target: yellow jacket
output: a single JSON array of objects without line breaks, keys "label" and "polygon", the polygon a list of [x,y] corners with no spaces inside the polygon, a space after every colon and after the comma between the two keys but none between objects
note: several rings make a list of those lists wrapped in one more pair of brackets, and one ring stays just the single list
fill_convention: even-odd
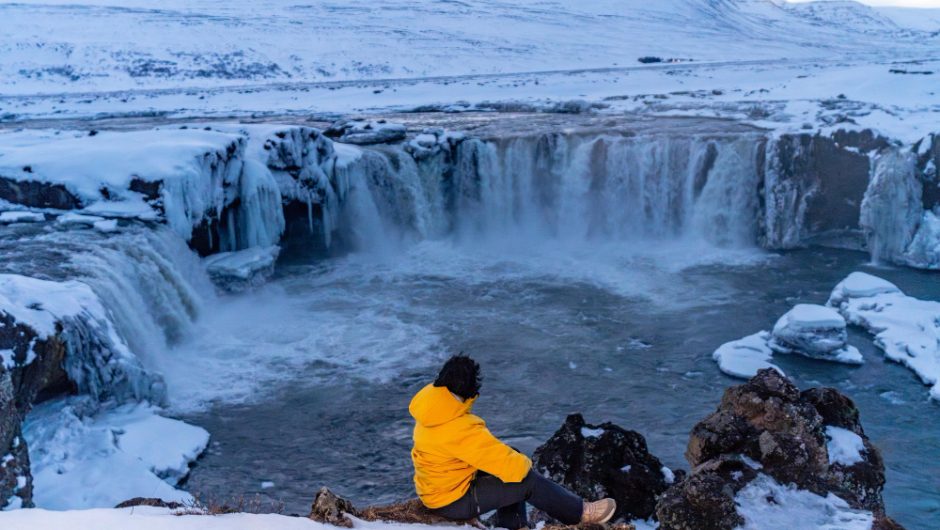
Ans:
[{"label": "yellow jacket", "polygon": [[424,505],[432,509],[446,506],[461,498],[467,491],[477,471],[481,470],[507,482],[522,482],[532,466],[530,459],[500,441],[490,433],[482,419],[470,413],[475,398],[462,403],[445,387],[436,387],[430,384],[416,394],[410,404],[409,411],[416,421],[413,438],[414,444],[411,454],[415,469],[414,481],[417,492]]}]

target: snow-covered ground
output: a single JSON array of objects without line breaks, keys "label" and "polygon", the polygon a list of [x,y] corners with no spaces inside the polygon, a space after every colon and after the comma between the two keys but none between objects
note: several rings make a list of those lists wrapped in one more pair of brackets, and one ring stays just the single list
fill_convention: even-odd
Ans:
[{"label": "snow-covered ground", "polygon": [[[290,6],[275,2],[155,2],[143,0],[97,0],[80,4],[59,0],[0,4],[0,14],[10,30],[0,35],[0,122],[122,116],[151,121],[173,117],[377,113],[431,105],[456,110],[495,101],[518,101],[547,106],[570,100],[602,101],[612,111],[737,117],[775,128],[792,129],[850,121],[913,142],[935,127],[940,106],[936,85],[940,62],[940,10],[881,11],[852,2],[793,4],[763,0],[707,2],[701,0],[572,2],[568,1],[383,2],[366,6],[348,0]],[[637,59],[650,56],[665,62],[644,64]]]},{"label": "snow-covered ground", "polygon": [[[337,527],[318,523],[303,517],[292,517],[274,514],[177,515],[172,510],[147,507],[137,507],[122,509],[103,509],[64,511],[52,511],[41,509],[0,512],[0,522],[5,530],[61,530],[65,528],[73,530],[270,530],[333,530]],[[389,525],[381,523],[366,523],[357,521],[356,528],[360,530],[418,530],[429,527],[412,525]]]},{"label": "snow-covered ground", "polygon": [[565,0],[473,0],[468,2],[391,0],[366,4],[352,0],[293,4],[274,1],[152,0],[30,0],[0,5],[0,15],[9,29],[0,36],[0,84],[4,93],[19,94],[245,84],[249,82],[283,82],[418,77],[611,67],[635,64],[640,57],[698,61],[841,57],[910,47],[909,59],[929,50],[936,39],[922,17],[910,27],[910,17],[886,16],[874,9],[852,2],[795,5],[773,0],[739,0],[720,2],[693,0],[596,0],[588,3]]}]

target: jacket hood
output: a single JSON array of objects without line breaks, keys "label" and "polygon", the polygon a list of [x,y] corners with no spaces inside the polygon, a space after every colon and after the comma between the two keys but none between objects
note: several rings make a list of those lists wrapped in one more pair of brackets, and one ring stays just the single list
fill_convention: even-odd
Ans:
[{"label": "jacket hood", "polygon": [[469,399],[464,402],[459,401],[446,387],[437,387],[432,384],[428,384],[414,396],[409,407],[409,412],[418,423],[425,427],[434,427],[448,422],[469,412],[476,398]]}]

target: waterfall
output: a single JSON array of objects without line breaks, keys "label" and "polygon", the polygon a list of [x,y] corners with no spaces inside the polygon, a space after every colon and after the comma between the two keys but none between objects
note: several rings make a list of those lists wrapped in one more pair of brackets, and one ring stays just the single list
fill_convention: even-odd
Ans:
[{"label": "waterfall", "polygon": [[159,374],[152,373],[153,360],[186,334],[206,303],[214,297],[213,290],[196,256],[181,237],[168,226],[131,223],[116,233],[104,234],[91,230],[25,227],[14,237],[0,239],[0,251],[6,258],[0,271],[62,283],[52,285],[75,286],[71,292],[84,295],[77,300],[94,318],[70,318],[64,324],[62,334],[68,349],[65,369],[82,392],[101,397],[114,397],[120,399],[147,399],[157,403],[163,400],[164,388]]},{"label": "waterfall", "polygon": [[[408,241],[449,236],[468,238],[516,236],[531,238],[639,240],[688,238],[726,246],[747,246],[756,243],[763,138],[752,134],[725,137],[655,136],[640,137],[567,135],[558,133],[496,140],[467,139],[458,145],[450,161],[439,156],[417,159],[394,147],[366,151],[343,173],[351,189],[345,219],[356,243],[366,246],[396,238]],[[397,235],[390,235],[388,227],[394,227]]]}]

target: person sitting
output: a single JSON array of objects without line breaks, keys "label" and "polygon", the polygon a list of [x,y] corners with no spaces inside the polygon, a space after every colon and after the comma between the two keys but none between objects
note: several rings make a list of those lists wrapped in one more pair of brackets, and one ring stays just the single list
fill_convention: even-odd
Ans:
[{"label": "person sitting", "polygon": [[435,381],[421,389],[410,402],[409,411],[415,422],[411,455],[415,469],[414,482],[420,500],[434,514],[453,520],[472,520],[489,511],[497,510],[494,523],[498,527],[515,530],[528,527],[526,502],[564,524],[592,523],[601,524],[608,522],[616,512],[616,502],[610,498],[588,503],[563,487],[534,471],[529,458],[502,442],[489,432],[483,419],[471,413],[472,406],[479,395],[482,381],[479,364],[468,356],[458,354],[446,361]]}]

